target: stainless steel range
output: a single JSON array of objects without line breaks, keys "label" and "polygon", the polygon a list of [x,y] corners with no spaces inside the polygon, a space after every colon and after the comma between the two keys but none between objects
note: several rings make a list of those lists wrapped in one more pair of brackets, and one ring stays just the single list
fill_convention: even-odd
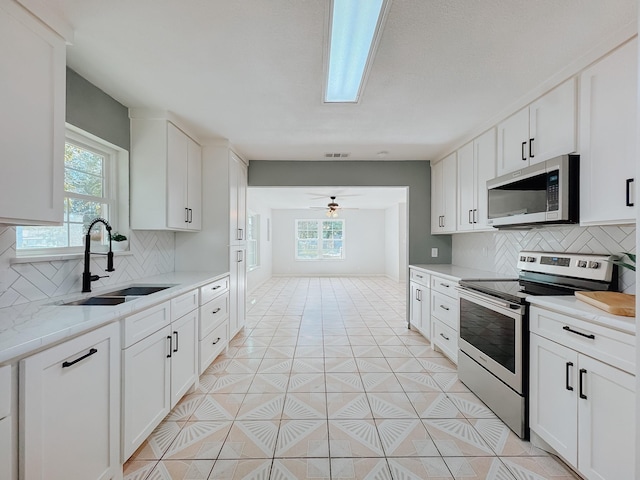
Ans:
[{"label": "stainless steel range", "polygon": [[573,295],[575,291],[617,290],[617,275],[609,255],[576,254],[521,251],[518,258],[519,278],[497,281],[461,281],[459,289],[460,297],[460,331],[458,365],[458,374],[461,381],[482,400],[521,438],[528,438],[528,383],[529,333],[527,296],[538,295]]}]

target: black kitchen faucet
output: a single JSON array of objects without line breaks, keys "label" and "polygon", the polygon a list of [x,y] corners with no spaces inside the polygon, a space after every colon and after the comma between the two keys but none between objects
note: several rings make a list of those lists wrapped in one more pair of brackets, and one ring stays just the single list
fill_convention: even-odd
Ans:
[{"label": "black kitchen faucet", "polygon": [[[84,269],[82,277],[82,292],[91,292],[91,282],[109,276],[104,276],[92,275],[90,271],[90,258],[91,254],[90,249],[90,233],[95,224],[99,223],[103,223],[105,226],[109,236],[109,250],[107,254],[107,272],[111,272],[115,271],[113,264],[112,239],[111,230],[113,229],[105,219],[98,217],[92,221],[87,230],[85,241],[84,264]],[[105,255],[105,253],[93,253],[100,255]]]}]

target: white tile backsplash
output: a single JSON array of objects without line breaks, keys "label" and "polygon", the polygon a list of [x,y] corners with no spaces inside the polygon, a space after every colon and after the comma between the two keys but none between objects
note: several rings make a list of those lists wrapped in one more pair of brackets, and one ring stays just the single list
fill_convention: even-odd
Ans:
[{"label": "white tile backsplash", "polygon": [[[16,256],[14,227],[0,227],[0,308],[72,293],[81,293],[81,277],[84,265],[82,259],[62,260],[11,264],[10,260]],[[147,231],[132,231],[130,235],[130,255],[116,256],[114,260],[115,271],[108,276],[92,284],[96,288],[137,279],[158,274],[173,272],[175,268],[175,234],[171,232]],[[106,266],[106,256],[92,256],[91,273],[102,275]]]},{"label": "white tile backsplash", "polygon": [[[559,226],[527,230],[500,230],[489,232],[457,234],[452,236],[452,264],[495,272],[509,276],[517,277],[518,273],[516,266],[518,252],[522,250],[617,254],[636,251],[636,232],[635,225],[620,225],[596,227]],[[620,269],[620,291],[635,294],[636,282],[635,273],[627,269]]]}]

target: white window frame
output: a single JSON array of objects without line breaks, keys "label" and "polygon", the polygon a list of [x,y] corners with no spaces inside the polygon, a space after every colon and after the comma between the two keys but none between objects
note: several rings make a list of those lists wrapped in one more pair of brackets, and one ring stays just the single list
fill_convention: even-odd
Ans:
[{"label": "white window frame", "polygon": [[[344,219],[334,218],[329,218],[327,219],[296,219],[295,222],[295,260],[307,262],[310,261],[344,261],[346,257],[346,223]],[[322,239],[322,224],[325,222],[337,222],[342,222],[342,256],[338,258],[328,258],[323,256]],[[298,231],[300,222],[316,222],[318,225],[318,253],[316,258],[300,258],[298,248],[298,242],[299,238]]]},{"label": "white window frame", "polygon": [[[103,156],[105,160],[104,169],[104,180],[103,203],[108,205],[109,216],[108,220],[112,228],[112,233],[118,232],[128,237],[130,236],[129,225],[129,152],[124,149],[70,124],[66,124],[65,143],[70,143]],[[16,257],[21,258],[45,257],[78,254],[84,252],[84,246],[36,248],[30,248],[18,249],[16,243]],[[64,191],[63,196],[65,202],[70,198],[88,198],[84,196]],[[102,250],[106,250],[106,244]]]},{"label": "white window frame", "polygon": [[[248,271],[252,271],[260,267],[260,260],[261,220],[260,215],[247,211],[247,267]],[[255,254],[253,259],[254,263],[250,261],[251,257],[250,252],[252,245]],[[248,227],[252,224],[252,228]]]}]

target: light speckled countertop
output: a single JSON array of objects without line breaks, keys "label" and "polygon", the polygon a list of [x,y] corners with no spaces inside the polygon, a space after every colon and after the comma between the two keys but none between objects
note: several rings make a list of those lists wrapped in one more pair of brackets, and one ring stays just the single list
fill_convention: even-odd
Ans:
[{"label": "light speckled countertop", "polygon": [[[144,309],[228,275],[199,272],[175,272],[139,279],[118,285],[114,285],[85,294],[69,295],[0,309],[0,364],[10,363],[46,347],[120,319],[137,311]],[[110,292],[131,285],[172,285],[172,287],[150,295],[144,296],[113,306],[66,306],[61,303]]]},{"label": "light speckled countertop", "polygon": [[460,266],[447,264],[413,264],[408,267],[421,270],[427,273],[435,274],[449,279],[454,281],[467,280],[478,280],[482,279],[486,280],[501,279],[511,279],[516,278],[493,272],[468,268]]},{"label": "light speckled countertop", "polygon": [[636,317],[631,317],[619,316],[608,313],[580,300],[574,296],[530,296],[525,299],[533,305],[560,313],[572,316],[588,322],[611,328],[616,330],[634,335],[636,334]]}]

